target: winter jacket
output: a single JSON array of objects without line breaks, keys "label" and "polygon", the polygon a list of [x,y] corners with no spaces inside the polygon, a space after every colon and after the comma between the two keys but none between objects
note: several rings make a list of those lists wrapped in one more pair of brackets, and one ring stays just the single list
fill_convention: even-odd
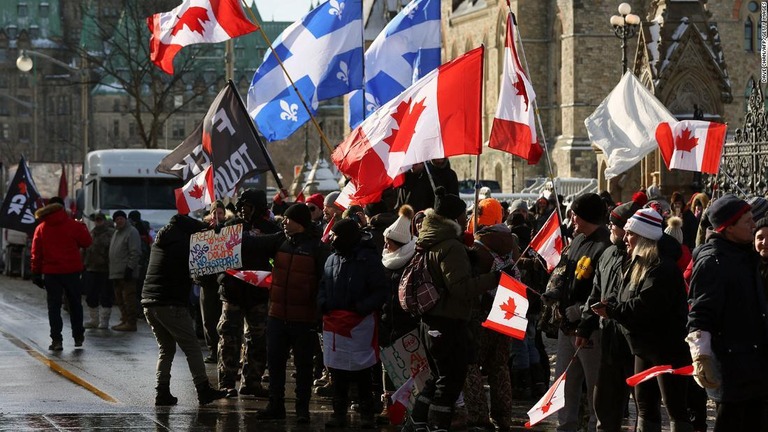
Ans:
[{"label": "winter jacket", "polygon": [[399,302],[399,286],[401,278],[406,266],[415,253],[415,239],[408,244],[402,247],[393,253],[384,253],[383,258],[385,276],[389,291],[389,295],[381,310],[379,341],[380,346],[389,346],[402,336],[418,327],[419,321],[409,313],[403,310]]},{"label": "winter jacket", "polygon": [[[593,284],[594,270],[603,252],[611,245],[610,238],[610,233],[606,227],[601,225],[588,236],[579,233],[571,243],[568,249],[563,255],[557,267],[563,266],[562,278],[555,287],[549,287],[545,296],[558,300],[558,307],[562,316],[566,316],[565,309],[577,303],[583,305],[587,302],[588,296],[592,292]],[[573,322],[563,319],[561,323],[561,329],[568,334],[577,330],[581,324],[580,320]],[[587,324],[585,329],[591,325]]]},{"label": "winter jacket", "polygon": [[[222,274],[219,278],[220,285],[219,294],[222,300],[230,304],[249,309],[256,304],[268,302],[269,292],[263,289],[255,289],[252,285],[233,276]],[[254,270],[271,271],[272,267],[269,258],[262,249],[245,240],[241,247],[243,270]],[[281,231],[278,225],[272,221],[261,218],[254,220],[253,223],[248,223],[238,217],[225,222],[226,227],[243,223],[244,239],[249,234],[253,235],[278,233]]]},{"label": "winter jacket", "polygon": [[462,233],[462,229],[455,221],[447,219],[439,215],[432,209],[428,209],[417,241],[417,246],[428,251],[427,260],[427,267],[440,294],[440,298],[436,305],[424,315],[467,321],[470,319],[471,313],[483,293],[498,286],[498,273],[494,272],[473,276],[466,248],[459,238]]},{"label": "winter jacket", "polygon": [[590,305],[612,297],[617,298],[622,288],[623,282],[623,275],[626,259],[626,250],[623,241],[619,244],[614,244],[604,251],[599,260],[596,269],[593,284],[593,289],[583,309],[582,318],[577,334],[584,337],[589,337],[599,323],[601,334],[601,345],[602,361],[608,364],[625,364],[624,359],[631,358],[632,354],[620,325],[614,319],[608,318],[597,319],[600,318],[590,309]]},{"label": "winter jacket", "polygon": [[261,249],[267,257],[274,257],[274,266],[272,270],[272,282],[269,292],[269,317],[287,321],[314,323],[318,320],[317,299],[319,281],[323,273],[323,267],[329,254],[328,247],[320,241],[320,234],[315,226],[310,230],[287,237],[281,232],[269,235],[252,236],[248,239],[244,238],[244,247]]},{"label": "winter jacket", "polygon": [[332,253],[325,262],[323,275],[320,281],[318,295],[318,306],[322,314],[335,310],[352,311],[362,316],[366,316],[380,309],[386,300],[389,289],[385,275],[380,253],[375,248],[372,242],[360,241],[356,247],[346,255],[342,255],[337,252]]},{"label": "winter jacket", "polygon": [[[127,221],[122,229],[116,229],[111,240],[109,250],[109,279],[114,280],[124,279],[126,269],[129,268],[137,273],[141,254],[141,242],[138,230]],[[135,272],[133,276],[139,276]]]},{"label": "winter jacket", "polygon": [[442,168],[434,166],[430,162],[428,168],[432,176],[432,182],[426,169],[416,173],[409,171],[404,174],[404,183],[396,189],[397,193],[397,203],[395,208],[399,208],[404,204],[410,204],[415,213],[434,206],[434,188],[438,186],[443,186],[449,194],[459,195],[459,188],[458,179],[455,171],[451,169],[449,160]]},{"label": "winter jacket", "polygon": [[764,399],[768,394],[768,370],[765,366],[768,362],[768,309],[762,280],[758,268],[759,257],[751,244],[736,244],[715,233],[701,246],[694,251],[694,267],[691,281],[689,297],[688,332],[700,330],[710,332],[712,350],[721,367],[722,384],[717,395],[711,395],[716,402],[736,402],[759,398]]},{"label": "winter jacket", "polygon": [[687,333],[685,325],[687,313],[686,289],[682,274],[676,263],[680,255],[680,245],[674,238],[665,234],[657,243],[660,260],[649,268],[639,286],[630,284],[631,271],[637,263],[637,258],[633,259],[624,275],[622,288],[618,296],[618,305],[607,307],[608,316],[620,324],[633,354],[640,356],[647,355],[664,356],[676,367],[687,365],[690,359],[686,345],[684,341]]},{"label": "winter jacket", "polygon": [[85,250],[84,259],[85,270],[91,272],[108,273],[109,269],[109,248],[111,240],[115,230],[114,227],[108,225],[105,221],[101,226],[96,226],[89,232],[94,242]]},{"label": "winter jacket", "polygon": [[92,239],[85,225],[70,218],[62,205],[54,203],[37,210],[34,217],[40,222],[34,232],[31,253],[31,271],[35,274],[66,274],[82,272],[84,268],[80,249],[89,247],[92,243]]},{"label": "winter jacket", "polygon": [[207,224],[185,215],[176,214],[172,217],[167,225],[160,229],[151,248],[147,271],[143,286],[141,304],[146,307],[161,306],[187,306],[190,302],[190,293],[192,285],[189,268],[190,238],[192,234],[207,229]]}]

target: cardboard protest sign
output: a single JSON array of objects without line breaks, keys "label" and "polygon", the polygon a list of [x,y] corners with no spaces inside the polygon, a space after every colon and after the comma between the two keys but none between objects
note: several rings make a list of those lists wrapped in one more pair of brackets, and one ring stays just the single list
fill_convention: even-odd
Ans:
[{"label": "cardboard protest sign", "polygon": [[230,269],[242,267],[242,256],[241,252],[242,240],[242,224],[224,227],[217,234],[214,229],[192,234],[190,241],[189,267],[191,276],[195,277],[219,273]]},{"label": "cardboard protest sign", "polygon": [[418,334],[418,330],[415,329],[398,339],[390,346],[381,348],[380,355],[382,365],[387,372],[390,378],[396,387],[400,388],[408,381],[411,376],[414,376],[414,383],[410,398],[412,402],[416,395],[424,386],[431,374],[427,360],[425,346],[421,341]]}]

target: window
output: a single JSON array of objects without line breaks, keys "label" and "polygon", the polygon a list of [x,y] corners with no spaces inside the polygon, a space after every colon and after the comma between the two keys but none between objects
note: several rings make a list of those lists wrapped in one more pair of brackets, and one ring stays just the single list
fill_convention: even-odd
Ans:
[{"label": "window", "polygon": [[18,123],[18,139],[22,141],[29,141],[31,137],[31,125],[28,123]]},{"label": "window", "polygon": [[8,116],[10,115],[9,102],[4,98],[0,100],[0,116]]},{"label": "window", "polygon": [[120,124],[119,120],[113,120],[112,131],[112,137],[114,138],[118,138],[120,135]]},{"label": "window", "polygon": [[28,17],[29,12],[28,9],[28,5],[25,3],[19,3],[17,6],[17,13],[19,18],[24,18]]},{"label": "window", "polygon": [[22,102],[18,104],[18,112],[17,110],[19,116],[30,116],[32,109],[32,105],[30,97],[26,96],[21,96],[21,95],[17,98]]},{"label": "window", "polygon": [[175,209],[175,195],[174,190],[183,186],[181,179],[155,178],[134,178],[102,177],[98,191],[102,209],[114,210],[119,209]]},{"label": "window", "polygon": [[18,30],[17,26],[13,25],[11,25],[6,28],[6,33],[9,39],[14,40],[17,38],[18,34]]},{"label": "window", "polygon": [[49,16],[49,3],[45,2],[39,4],[39,17],[42,18],[48,18]]},{"label": "window", "polygon": [[177,139],[182,139],[185,137],[185,133],[184,122],[182,121],[174,121],[173,125],[172,134],[172,138]]},{"label": "window", "polygon": [[59,95],[56,100],[57,100],[57,114],[60,115],[66,115],[70,114],[70,110],[68,97],[64,95]]},{"label": "window", "polygon": [[754,52],[754,31],[752,18],[748,16],[744,24],[744,50],[750,52]]},{"label": "window", "polygon": [[759,9],[757,2],[753,1],[751,1],[748,5],[748,10],[753,13],[758,11]]},{"label": "window", "polygon": [[29,35],[31,39],[38,39],[40,35],[39,28],[39,26],[35,25],[31,25],[29,29]]},{"label": "window", "polygon": [[18,88],[27,89],[25,88],[30,88],[30,78],[28,74],[22,73],[18,75]]},{"label": "window", "polygon": [[129,128],[128,135],[129,133],[129,138],[135,138],[137,135],[137,130],[136,123],[134,122],[130,122],[129,124]]},{"label": "window", "polygon": [[114,99],[113,102],[113,109],[112,107],[113,112],[117,112],[117,113],[121,112],[121,104],[119,99]]},{"label": "window", "polygon": [[0,139],[4,141],[6,141],[10,140],[10,124],[6,123],[2,123],[1,125],[0,123]]},{"label": "window", "polygon": [[8,74],[0,74],[0,88],[5,89],[7,89],[9,86]]}]

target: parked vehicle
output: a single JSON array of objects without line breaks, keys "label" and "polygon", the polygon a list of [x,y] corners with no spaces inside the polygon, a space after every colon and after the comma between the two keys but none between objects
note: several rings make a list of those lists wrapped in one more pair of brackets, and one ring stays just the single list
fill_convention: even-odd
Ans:
[{"label": "parked vehicle", "polygon": [[[463,194],[474,194],[475,188],[475,180],[459,180],[459,192]],[[480,187],[489,187],[492,193],[502,193],[501,186],[498,181],[492,180],[479,180]]]}]

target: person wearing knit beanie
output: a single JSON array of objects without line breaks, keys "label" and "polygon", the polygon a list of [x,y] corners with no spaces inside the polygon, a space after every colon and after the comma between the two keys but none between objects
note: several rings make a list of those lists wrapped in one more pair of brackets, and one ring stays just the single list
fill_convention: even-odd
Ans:
[{"label": "person wearing knit beanie", "polygon": [[343,255],[350,253],[360,241],[362,237],[359,225],[352,219],[345,218],[334,224],[331,230],[334,235],[332,238],[331,245],[336,252]]},{"label": "person wearing knit beanie", "polygon": [[455,220],[459,219],[462,216],[466,217],[466,211],[467,205],[459,196],[447,193],[447,191],[444,187],[440,186],[435,189],[435,212],[439,215],[448,219]]},{"label": "person wearing knit beanie", "polygon": [[112,220],[116,220],[116,219],[121,217],[125,219],[127,219],[127,216],[125,212],[121,210],[116,210],[112,215]]},{"label": "person wearing knit beanie", "polygon": [[662,216],[655,210],[651,208],[645,208],[637,211],[627,222],[624,227],[625,231],[630,231],[638,235],[657,242],[663,236],[662,220]]},{"label": "person wearing knit beanie", "polygon": [[284,213],[284,217],[293,221],[301,225],[306,229],[310,229],[313,223],[312,220],[312,215],[309,209],[306,204],[302,203],[295,203],[288,208]]},{"label": "person wearing knit beanie", "polygon": [[[487,198],[480,201],[479,200],[477,213],[478,213],[477,223],[479,227],[496,225],[502,223],[503,210],[499,201],[493,198]],[[469,221],[469,232],[475,232],[474,221],[474,216]]]},{"label": "person wearing knit beanie", "polygon": [[681,218],[676,216],[672,216],[667,221],[667,227],[663,232],[676,239],[678,243],[683,244],[683,235],[682,228],[683,222]]},{"label": "person wearing knit beanie", "polygon": [[324,198],[322,194],[317,193],[310,196],[310,197],[305,200],[305,204],[309,207],[314,222],[318,223],[322,220],[323,216]]},{"label": "person wearing knit beanie", "polygon": [[413,208],[407,204],[400,207],[398,219],[391,225],[385,229],[383,234],[386,239],[393,241],[401,245],[409,243],[413,237],[411,233],[411,221],[414,215]]},{"label": "person wearing knit beanie", "polygon": [[768,212],[768,200],[760,196],[756,196],[748,199],[747,202],[751,207],[754,222],[756,222],[764,217]]},{"label": "person wearing knit beanie", "polygon": [[732,194],[726,194],[713,202],[710,206],[708,213],[708,218],[716,232],[722,232],[728,227],[734,225],[743,215],[752,209],[748,203]]},{"label": "person wearing knit beanie", "polygon": [[629,202],[621,204],[614,208],[610,213],[609,217],[609,221],[614,225],[618,227],[623,229],[627,221],[637,210],[641,209],[643,204],[633,200]]},{"label": "person wearing knit beanie", "polygon": [[571,205],[571,210],[580,218],[589,223],[597,225],[604,222],[607,211],[607,209],[604,202],[600,196],[594,193],[587,193],[577,197]]}]

